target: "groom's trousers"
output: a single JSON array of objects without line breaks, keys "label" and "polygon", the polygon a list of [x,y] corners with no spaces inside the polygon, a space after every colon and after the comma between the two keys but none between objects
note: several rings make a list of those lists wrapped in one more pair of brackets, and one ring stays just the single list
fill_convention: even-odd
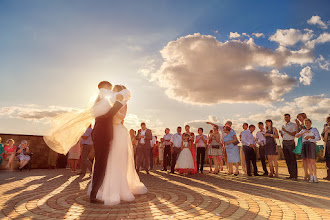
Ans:
[{"label": "groom's trousers", "polygon": [[107,165],[108,156],[109,152],[109,142],[105,141],[101,140],[103,141],[94,141],[95,158],[95,162],[94,166],[92,184],[92,190],[90,196],[92,198],[96,198],[97,193],[103,182]]}]

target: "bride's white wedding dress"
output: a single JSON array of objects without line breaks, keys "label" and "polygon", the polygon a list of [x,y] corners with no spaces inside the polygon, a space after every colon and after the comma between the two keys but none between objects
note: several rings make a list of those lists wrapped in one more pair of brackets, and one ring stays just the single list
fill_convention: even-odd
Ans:
[{"label": "bride's white wedding dress", "polygon": [[[98,192],[96,198],[103,201],[105,205],[115,205],[119,204],[121,200],[126,201],[132,201],[135,199],[134,195],[147,193],[147,189],[144,184],[140,180],[138,175],[136,172],[134,164],[134,152],[129,133],[126,127],[121,123],[121,118],[120,120],[116,115],[113,120],[113,139],[110,148],[107,165],[106,171],[103,183]],[[92,183],[89,185],[88,194],[90,194]]]}]

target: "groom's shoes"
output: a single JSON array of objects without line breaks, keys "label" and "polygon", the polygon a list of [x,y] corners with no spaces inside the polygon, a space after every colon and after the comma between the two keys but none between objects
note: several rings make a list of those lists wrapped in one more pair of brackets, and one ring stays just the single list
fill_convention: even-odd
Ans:
[{"label": "groom's shoes", "polygon": [[95,198],[90,198],[90,203],[99,204],[104,204],[104,202]]}]

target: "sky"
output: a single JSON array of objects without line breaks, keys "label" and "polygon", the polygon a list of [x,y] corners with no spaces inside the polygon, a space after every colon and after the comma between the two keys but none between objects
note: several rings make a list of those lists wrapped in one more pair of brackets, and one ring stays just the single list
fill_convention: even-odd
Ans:
[{"label": "sky", "polygon": [[305,112],[317,128],[321,129],[325,119],[330,113],[330,92],[329,88],[330,76],[330,33],[330,1],[325,1],[220,1],[153,1],[149,0],[133,1],[124,0],[118,1],[47,1],[37,0],[18,1],[0,0],[0,133],[43,135],[46,131],[50,117],[69,111],[86,109],[92,103],[97,91],[97,83],[106,79],[113,84],[123,84],[131,91],[132,97],[128,104],[128,114],[124,124],[129,128],[137,129],[143,120],[156,135],[162,135],[165,127],[169,127],[174,133],[177,126],[191,125],[193,132],[201,126],[208,130],[212,128],[204,123],[208,121],[222,123],[227,120],[233,121],[235,129],[240,130],[243,122],[256,124],[270,118],[279,129],[283,125],[283,113],[290,113],[294,119],[299,112]]}]

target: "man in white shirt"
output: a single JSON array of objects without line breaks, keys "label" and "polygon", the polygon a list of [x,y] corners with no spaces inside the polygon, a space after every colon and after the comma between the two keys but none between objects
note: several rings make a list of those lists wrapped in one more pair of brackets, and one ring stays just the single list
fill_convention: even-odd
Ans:
[{"label": "man in white shirt", "polygon": [[264,136],[265,133],[264,126],[263,122],[259,122],[258,124],[259,130],[256,135],[256,142],[259,146],[259,152],[260,158],[264,172],[263,176],[268,176],[268,172],[266,164],[266,156],[265,152],[266,140]]},{"label": "man in white shirt", "polygon": [[259,176],[257,167],[256,162],[256,158],[255,149],[254,151],[256,144],[255,139],[253,135],[254,129],[255,131],[255,127],[254,125],[250,125],[248,130],[243,131],[242,134],[241,140],[243,145],[243,149],[245,156],[247,170],[247,174],[248,176],[252,176],[251,171],[251,163],[250,165],[251,161],[253,166],[254,172],[254,176]]},{"label": "man in white shirt", "polygon": [[149,174],[149,165],[150,160],[149,160],[151,144],[152,137],[152,133],[150,129],[147,129],[146,125],[143,121],[141,124],[141,128],[137,133],[136,140],[138,140],[138,144],[136,148],[137,165],[136,166],[137,173],[139,173],[140,167],[143,167],[147,174]]},{"label": "man in white shirt", "polygon": [[171,141],[172,135],[169,128],[166,128],[165,130],[165,134],[163,138],[164,140],[164,146],[163,163],[163,167],[162,171],[167,171],[167,166],[170,166],[171,164]]},{"label": "man in white shirt", "polygon": [[293,151],[295,148],[295,136],[298,132],[298,127],[296,123],[290,122],[291,118],[289,114],[284,114],[284,119],[286,123],[282,126],[282,130],[280,130],[280,133],[283,139],[283,151],[286,162],[290,176],[286,178],[289,179],[297,180],[298,176],[297,164],[296,159],[296,155]]},{"label": "man in white shirt", "polygon": [[182,136],[181,132],[182,128],[180,127],[177,128],[177,133],[172,136],[171,141],[171,151],[172,155],[171,172],[173,175],[175,167],[177,159],[177,158],[181,151],[182,143]]},{"label": "man in white shirt", "polygon": [[205,160],[205,155],[206,147],[208,139],[206,135],[203,134],[203,128],[199,128],[198,130],[198,134],[195,141],[197,149],[197,171],[199,171],[199,165],[201,165],[200,170],[201,173],[203,173],[203,169]]}]

